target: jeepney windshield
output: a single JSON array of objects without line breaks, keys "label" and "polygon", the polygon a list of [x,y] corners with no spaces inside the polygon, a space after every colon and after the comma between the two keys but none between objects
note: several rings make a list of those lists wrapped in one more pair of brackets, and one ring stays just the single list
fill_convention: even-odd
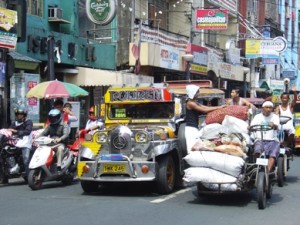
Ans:
[{"label": "jeepney windshield", "polygon": [[174,108],[175,106],[174,102],[156,102],[152,103],[146,102],[145,103],[137,104],[112,104],[110,105],[109,116],[110,119],[120,119],[124,118],[125,119],[169,119],[174,117]]}]

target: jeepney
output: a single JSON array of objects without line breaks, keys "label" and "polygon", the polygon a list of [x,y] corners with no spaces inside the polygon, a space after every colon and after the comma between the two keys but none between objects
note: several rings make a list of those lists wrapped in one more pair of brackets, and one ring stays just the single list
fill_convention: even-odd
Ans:
[{"label": "jeepney", "polygon": [[81,145],[79,152],[77,168],[78,178],[84,191],[88,193],[97,191],[100,185],[104,185],[113,182],[153,182],[157,188],[157,192],[161,194],[166,194],[172,192],[175,186],[181,184],[184,169],[184,164],[182,159],[186,154],[186,147],[179,145],[177,135],[180,125],[184,120],[184,113],[183,104],[185,101],[185,87],[186,83],[180,88],[173,87],[167,83],[157,83],[153,84],[141,84],[133,85],[113,86],[108,89],[104,97],[104,105],[101,109],[104,114],[105,122],[105,129],[99,130],[92,134],[86,135],[85,140]]}]

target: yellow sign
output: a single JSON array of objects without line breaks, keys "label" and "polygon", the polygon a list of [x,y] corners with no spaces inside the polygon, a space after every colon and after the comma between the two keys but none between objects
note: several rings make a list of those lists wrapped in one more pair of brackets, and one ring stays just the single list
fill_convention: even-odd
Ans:
[{"label": "yellow sign", "polygon": [[258,40],[246,40],[246,47],[245,54],[260,54],[260,48],[261,44],[260,42],[262,41]]}]

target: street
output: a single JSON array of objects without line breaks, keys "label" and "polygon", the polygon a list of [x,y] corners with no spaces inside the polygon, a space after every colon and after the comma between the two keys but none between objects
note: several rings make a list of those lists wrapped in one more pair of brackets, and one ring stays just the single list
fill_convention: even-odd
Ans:
[{"label": "street", "polygon": [[248,225],[252,224],[293,225],[298,225],[300,220],[299,209],[300,203],[299,184],[300,159],[298,155],[292,163],[284,187],[280,188],[275,184],[272,198],[268,201],[266,209],[260,211],[257,206],[255,189],[249,193],[232,194],[223,196],[197,197],[195,186],[179,190],[169,195],[160,196],[152,192],[150,187],[144,184],[122,185],[116,184],[101,189],[99,193],[91,195],[84,194],[78,181],[74,182],[71,186],[64,186],[59,182],[45,183],[43,189],[34,192],[20,179],[15,179],[8,185],[0,185],[0,225],[50,225],[54,224],[67,225],[109,225],[152,225],[156,224],[169,225]]}]

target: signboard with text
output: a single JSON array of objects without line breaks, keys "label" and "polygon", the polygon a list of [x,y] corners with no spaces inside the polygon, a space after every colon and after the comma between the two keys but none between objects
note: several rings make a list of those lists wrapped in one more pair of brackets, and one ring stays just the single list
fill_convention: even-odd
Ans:
[{"label": "signboard with text", "polygon": [[15,49],[17,42],[17,28],[16,30],[17,22],[17,12],[12,10],[9,10],[4,8],[0,8],[0,47],[5,48],[11,49]]},{"label": "signboard with text", "polygon": [[246,47],[245,54],[246,58],[256,58],[260,57],[267,58],[278,58],[279,54],[285,51],[287,47],[287,40],[283,37],[277,37],[273,39],[263,40],[250,39],[246,40]]},{"label": "signboard with text", "polygon": [[200,9],[196,11],[196,29],[219,30],[224,30],[228,28],[228,10],[224,9]]}]

